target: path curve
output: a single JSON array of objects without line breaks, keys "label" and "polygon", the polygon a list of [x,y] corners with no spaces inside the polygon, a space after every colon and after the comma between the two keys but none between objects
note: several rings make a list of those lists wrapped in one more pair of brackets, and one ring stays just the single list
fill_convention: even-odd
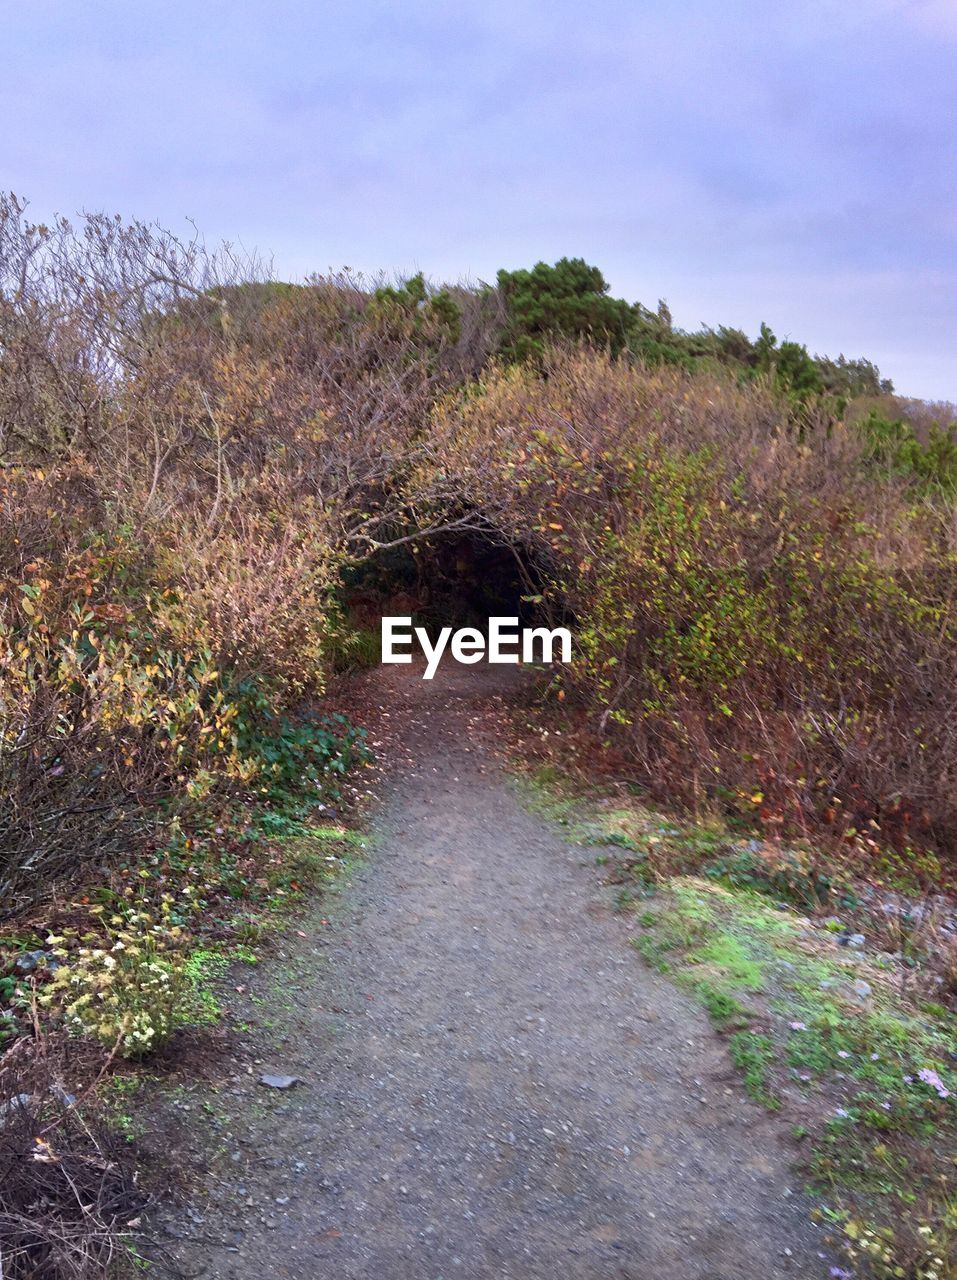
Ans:
[{"label": "path curve", "polygon": [[301,1076],[306,1083],[286,1094],[268,1094],[247,1075],[232,1091],[226,1172],[190,1229],[189,1262],[208,1278],[330,1280],[707,1280],[824,1276],[828,1270],[778,1122],[742,1097],[721,1043],[695,1005],[645,966],[627,943],[627,922],[609,909],[589,855],[523,809],[475,727],[493,677],[473,671],[448,674],[429,684],[391,670],[386,679],[393,723],[400,719],[409,764],[393,774],[377,819],[373,851],[337,909],[328,946],[311,946],[308,923],[301,953],[289,958],[296,1006],[284,1045],[258,1067]]}]

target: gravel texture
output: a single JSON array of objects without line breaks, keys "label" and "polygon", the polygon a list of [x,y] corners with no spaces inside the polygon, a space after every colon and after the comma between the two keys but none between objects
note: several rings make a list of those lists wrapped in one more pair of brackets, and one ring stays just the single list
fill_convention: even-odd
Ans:
[{"label": "gravel texture", "polygon": [[[327,902],[256,979],[261,999],[275,1006],[277,1025],[215,1101],[219,1147],[207,1199],[167,1223],[180,1273],[239,1280],[289,1276],[302,1280],[579,1280],[731,1280],[826,1276],[829,1267],[805,1197],[788,1167],[792,1153],[782,1124],[744,1098],[720,1041],[694,1005],[627,947],[627,921],[610,909],[590,852],[564,843],[556,829],[522,808],[488,745],[491,675],[472,669],[422,682],[405,669],[383,676],[394,726],[401,724],[402,766],[393,770],[376,817],[372,850],[332,909]],[[262,1073],[299,1077],[287,1092],[262,1088]]]}]

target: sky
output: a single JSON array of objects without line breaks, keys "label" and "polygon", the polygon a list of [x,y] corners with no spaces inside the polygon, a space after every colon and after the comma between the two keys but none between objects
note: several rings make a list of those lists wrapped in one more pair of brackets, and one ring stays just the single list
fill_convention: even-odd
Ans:
[{"label": "sky", "polygon": [[345,266],[367,272],[424,272],[435,280],[493,280],[497,271],[575,255],[601,267],[615,294],[653,306],[663,297],[682,328],[724,323],[756,333],[761,321],[819,353],[869,356],[904,395],[957,400],[957,0],[562,0],[190,0],[0,0],[0,186],[29,199],[36,220],[87,209],[116,212],[182,230],[192,218],[209,242],[226,239],[271,256],[275,276],[290,279]]}]

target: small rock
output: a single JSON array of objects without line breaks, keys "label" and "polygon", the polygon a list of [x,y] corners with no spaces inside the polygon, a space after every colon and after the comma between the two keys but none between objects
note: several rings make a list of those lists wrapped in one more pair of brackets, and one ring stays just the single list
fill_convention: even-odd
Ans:
[{"label": "small rock", "polygon": [[0,1103],[0,1124],[14,1111],[24,1109],[30,1106],[33,1101],[32,1095],[27,1093],[20,1093]]},{"label": "small rock", "polygon": [[269,1088],[281,1090],[286,1090],[301,1082],[299,1077],[288,1075],[282,1075],[264,1074],[259,1077],[259,1083],[264,1086]]}]

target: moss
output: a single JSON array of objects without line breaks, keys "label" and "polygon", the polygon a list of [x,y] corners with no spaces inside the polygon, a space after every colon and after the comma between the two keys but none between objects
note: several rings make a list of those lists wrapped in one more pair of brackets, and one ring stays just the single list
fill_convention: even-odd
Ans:
[{"label": "moss", "polygon": [[196,1025],[208,1025],[216,1023],[222,1014],[216,987],[221,984],[229,968],[229,960],[223,952],[204,948],[195,948],[189,955],[186,962],[186,970],[191,986],[186,1022]]},{"label": "moss", "polygon": [[725,990],[703,979],[698,979],[688,984],[703,1004],[712,1020],[722,1029],[734,1026],[738,1027],[747,1022],[747,1010],[731,995]]},{"label": "moss", "polygon": [[736,989],[754,992],[764,989],[764,968],[752,955],[742,940],[729,932],[717,931],[705,944],[689,953],[687,962],[716,972],[723,982]]}]

